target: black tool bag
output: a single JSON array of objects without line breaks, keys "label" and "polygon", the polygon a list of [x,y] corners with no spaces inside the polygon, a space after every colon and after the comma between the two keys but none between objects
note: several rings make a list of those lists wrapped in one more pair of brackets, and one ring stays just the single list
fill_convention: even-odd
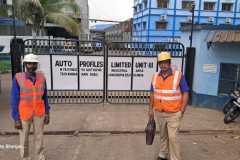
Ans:
[{"label": "black tool bag", "polygon": [[153,143],[154,138],[155,136],[156,128],[156,124],[154,119],[149,119],[147,126],[145,129],[146,137],[146,144],[148,145],[152,145]]}]

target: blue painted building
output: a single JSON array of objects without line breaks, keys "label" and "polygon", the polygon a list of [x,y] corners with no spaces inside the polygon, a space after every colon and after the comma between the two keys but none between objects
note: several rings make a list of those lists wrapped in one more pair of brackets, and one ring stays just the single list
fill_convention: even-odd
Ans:
[{"label": "blue painted building", "polygon": [[[193,45],[196,49],[195,65],[194,70],[193,93],[193,104],[199,106],[204,106],[216,108],[221,108],[228,98],[229,93],[236,88],[240,86],[240,34],[240,26],[219,26],[199,25],[194,29],[193,36]],[[182,35],[181,41],[184,45],[188,45],[189,43],[190,28],[186,30],[183,30]]]},{"label": "blue painted building", "polygon": [[[170,41],[174,39],[179,39],[183,33],[180,30],[181,26],[190,25],[192,20],[191,15],[191,8],[193,1],[191,0],[134,0],[134,5],[133,28],[133,40],[136,41],[152,42],[159,41]],[[194,24],[207,24],[218,25],[222,24],[233,25],[240,25],[240,0],[195,0],[195,13]]]}]

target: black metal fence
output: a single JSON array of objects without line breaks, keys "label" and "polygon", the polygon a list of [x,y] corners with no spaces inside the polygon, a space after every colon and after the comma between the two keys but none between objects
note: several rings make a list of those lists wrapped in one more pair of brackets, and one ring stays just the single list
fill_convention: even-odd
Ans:
[{"label": "black metal fence", "polygon": [[[167,42],[150,43],[144,42],[115,42],[105,43],[97,41],[89,41],[67,40],[34,39],[24,40],[25,49],[24,54],[35,53],[33,54],[50,56],[50,66],[44,66],[46,67],[50,67],[50,71],[49,76],[51,87],[48,88],[49,92],[49,99],[50,103],[101,103],[105,102],[117,104],[121,103],[124,104],[144,104],[149,102],[150,86],[149,82],[149,89],[134,89],[134,73],[133,64],[137,58],[149,60],[150,58],[157,60],[157,54],[162,51],[170,51],[173,57],[179,59],[181,63],[182,70],[184,66],[184,59],[185,55],[184,52],[185,48],[181,43]],[[55,73],[54,73],[52,61],[55,56],[72,56],[77,59],[77,67],[76,74],[78,75],[77,81],[78,83],[76,89],[57,89],[53,87],[56,82],[56,79],[53,78]],[[99,79],[103,83],[100,89],[81,89],[81,70],[79,66],[79,60],[82,56],[96,57],[100,58],[104,64],[102,67],[102,73]],[[109,68],[111,59],[119,60],[124,59],[129,59],[129,63],[131,63],[131,70],[129,76],[129,89],[120,88],[116,89],[110,87],[110,81],[111,81]],[[156,64],[153,71],[157,71],[157,66]],[[64,84],[68,86],[73,84]]]}]

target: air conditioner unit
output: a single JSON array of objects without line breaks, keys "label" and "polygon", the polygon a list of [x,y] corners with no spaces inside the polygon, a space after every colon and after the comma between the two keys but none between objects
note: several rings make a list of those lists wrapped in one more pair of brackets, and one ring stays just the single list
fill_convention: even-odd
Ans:
[{"label": "air conditioner unit", "polygon": [[226,18],[225,21],[226,24],[230,24],[231,22],[231,18]]},{"label": "air conditioner unit", "polygon": [[167,19],[167,15],[161,15],[160,18],[161,21],[165,21]]},{"label": "air conditioner unit", "polygon": [[187,17],[187,22],[192,22],[192,17]]},{"label": "air conditioner unit", "polygon": [[179,43],[180,43],[181,38],[180,40],[180,38],[176,38],[175,37],[174,42]]},{"label": "air conditioner unit", "polygon": [[168,42],[172,42],[172,38],[168,38],[167,41]]},{"label": "air conditioner unit", "polygon": [[208,22],[212,22],[210,23],[214,22],[214,17],[208,17]]}]

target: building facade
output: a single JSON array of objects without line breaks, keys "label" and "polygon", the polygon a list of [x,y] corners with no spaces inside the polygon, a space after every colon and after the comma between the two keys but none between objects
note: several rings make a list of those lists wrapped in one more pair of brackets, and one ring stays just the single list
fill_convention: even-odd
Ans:
[{"label": "building facade", "polygon": [[180,30],[181,27],[185,25],[191,25],[192,18],[192,14],[191,9],[193,3],[195,4],[194,19],[194,24],[204,24],[219,25],[223,24],[228,25],[240,25],[240,1],[236,0],[179,0],[134,0],[134,5],[133,28],[133,37],[135,41],[155,42],[156,41],[166,41],[179,40],[181,36],[182,32]]},{"label": "building facade", "polygon": [[105,37],[107,41],[132,41],[132,29],[133,19],[129,19],[125,21],[124,21],[109,27],[104,30],[105,32]]},{"label": "building facade", "polygon": [[[240,26],[234,26],[224,27],[204,25],[200,25],[193,31],[193,45],[196,49],[193,84],[193,105],[198,106],[218,108],[222,108],[226,101],[229,97],[228,95],[235,89],[240,86],[240,57],[239,53],[240,47]],[[184,45],[188,45],[189,41],[190,29],[186,30],[183,30],[181,41]]]}]

